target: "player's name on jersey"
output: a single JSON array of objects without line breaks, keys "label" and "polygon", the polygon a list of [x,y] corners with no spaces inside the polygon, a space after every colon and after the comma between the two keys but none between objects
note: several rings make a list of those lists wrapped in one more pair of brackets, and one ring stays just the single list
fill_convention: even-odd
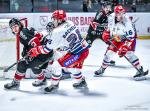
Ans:
[{"label": "player's name on jersey", "polygon": [[65,32],[65,35],[64,33],[63,38],[66,38],[69,33],[73,31],[76,27],[75,25],[71,27]]}]

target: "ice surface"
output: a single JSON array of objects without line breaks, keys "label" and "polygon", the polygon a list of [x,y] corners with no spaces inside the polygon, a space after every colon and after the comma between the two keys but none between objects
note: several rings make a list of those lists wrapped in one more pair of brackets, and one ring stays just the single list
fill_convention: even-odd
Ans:
[{"label": "ice surface", "polygon": [[[143,81],[135,81],[131,78],[137,71],[123,58],[114,57],[114,60],[116,60],[116,67],[109,67],[106,71],[103,77],[93,77],[94,71],[98,69],[101,64],[103,57],[104,52],[105,54],[106,45],[102,42],[100,40],[96,40],[93,45],[94,46],[90,49],[90,53],[84,64],[83,70],[83,74],[86,78],[88,85],[89,89],[81,90],[73,89],[72,85],[75,81],[74,79],[64,80],[60,82],[60,87],[56,93],[52,94],[43,94],[41,88],[36,88],[31,85],[34,80],[25,80],[21,81],[21,85],[20,90],[15,91],[15,90],[12,91],[4,90],[3,85],[11,81],[12,80],[6,80],[0,79],[0,111],[150,111],[150,75],[147,76],[147,80]],[[150,60],[149,56],[150,54],[150,40],[138,40],[137,43],[136,55],[140,58],[141,63],[144,67],[144,69],[150,69],[150,64],[149,66]],[[3,51],[0,45],[1,50]],[[2,46],[5,47],[5,45]],[[50,85],[50,80],[49,83]]]}]

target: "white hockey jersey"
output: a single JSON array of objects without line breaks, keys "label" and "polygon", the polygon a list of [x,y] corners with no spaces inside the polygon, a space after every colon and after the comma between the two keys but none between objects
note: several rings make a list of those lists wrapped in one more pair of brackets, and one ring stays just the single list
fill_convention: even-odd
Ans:
[{"label": "white hockey jersey", "polygon": [[44,51],[47,52],[48,52],[53,49],[55,50],[59,48],[62,48],[66,50],[71,53],[76,54],[81,52],[89,47],[88,43],[82,38],[79,30],[74,24],[72,21],[66,21],[66,22],[62,24],[56,28],[52,31],[52,35],[51,33],[50,36],[47,37],[48,41],[46,45],[44,47]]},{"label": "white hockey jersey", "polygon": [[108,30],[110,31],[110,35],[113,36],[113,35],[117,35],[121,37],[122,37],[121,40],[128,39],[130,40],[131,39],[135,38],[135,29],[129,17],[125,14],[124,13],[123,20],[121,22],[117,22],[115,17],[115,13],[112,13],[108,18]]}]

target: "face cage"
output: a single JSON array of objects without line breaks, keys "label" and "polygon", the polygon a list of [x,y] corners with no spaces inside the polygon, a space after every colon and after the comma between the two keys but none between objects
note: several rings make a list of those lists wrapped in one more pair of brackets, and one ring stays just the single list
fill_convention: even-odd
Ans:
[{"label": "face cage", "polygon": [[61,24],[63,20],[52,17],[51,20],[54,26],[54,28],[55,28]]}]

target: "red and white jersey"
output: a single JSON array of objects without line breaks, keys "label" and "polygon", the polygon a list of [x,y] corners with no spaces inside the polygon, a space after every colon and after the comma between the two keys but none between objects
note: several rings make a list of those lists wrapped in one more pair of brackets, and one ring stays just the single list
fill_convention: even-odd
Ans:
[{"label": "red and white jersey", "polygon": [[134,28],[132,23],[129,17],[125,14],[124,13],[123,18],[121,22],[117,22],[115,15],[115,13],[112,13],[108,18],[108,30],[110,31],[110,35],[112,35],[110,36],[117,35],[125,38],[122,39],[129,39],[129,40],[135,37],[135,28]]},{"label": "red and white jersey", "polygon": [[57,27],[58,28],[54,28],[51,34],[47,37],[48,41],[46,45],[44,47],[44,51],[47,52],[48,52],[53,49],[54,50],[58,49],[59,48],[64,48],[70,52],[75,54],[78,53],[83,50],[87,48],[88,45],[84,39],[82,38],[78,28],[77,27],[72,21],[67,21],[65,22]]}]

